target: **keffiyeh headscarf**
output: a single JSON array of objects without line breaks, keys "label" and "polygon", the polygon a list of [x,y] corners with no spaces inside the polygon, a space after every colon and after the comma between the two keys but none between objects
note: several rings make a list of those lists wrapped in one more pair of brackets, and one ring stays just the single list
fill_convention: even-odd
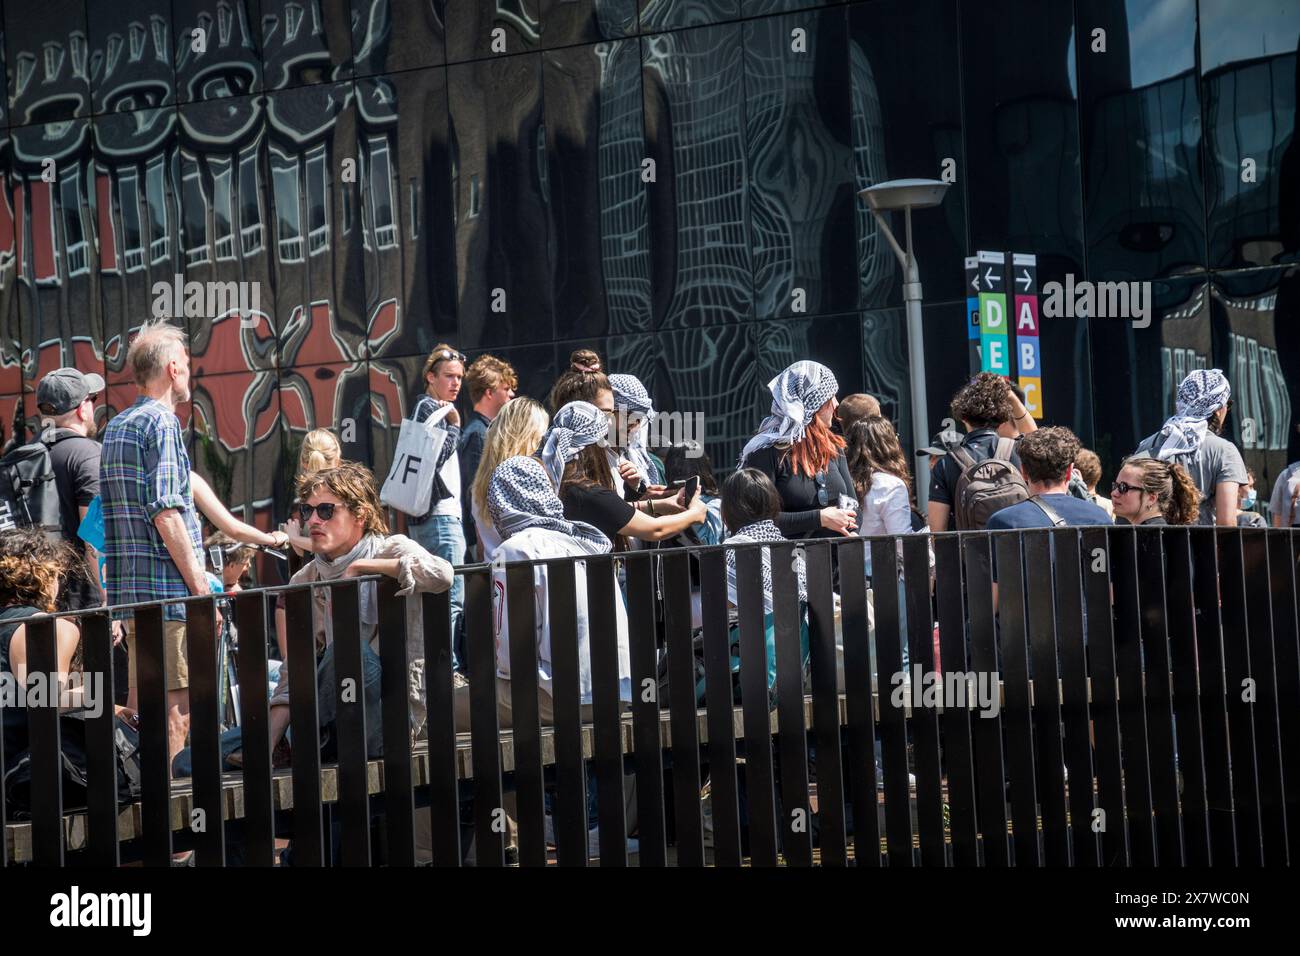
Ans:
[{"label": "keffiyeh headscarf", "polygon": [[530,528],[539,528],[558,532],[586,543],[602,554],[611,550],[611,541],[599,530],[586,522],[565,520],[562,505],[546,472],[536,459],[526,456],[514,456],[499,465],[494,472],[487,491],[487,506],[494,527],[499,530],[503,540]]},{"label": "keffiyeh headscarf", "polygon": [[[769,518],[742,527],[726,539],[726,544],[739,544],[747,542],[786,542],[787,540]],[[771,552],[767,549],[763,549],[762,558],[762,581],[765,600],[765,612],[771,612],[772,608],[773,586],[771,568]],[[729,598],[733,604],[738,604],[736,596],[736,562],[734,549],[727,548],[726,559],[728,568]],[[797,572],[798,596],[800,601],[807,601],[805,564],[801,556],[798,560]]]},{"label": "keffiyeh headscarf", "polygon": [[558,488],[562,479],[565,465],[575,457],[583,448],[606,440],[609,432],[609,419],[605,413],[588,402],[576,401],[567,404],[558,411],[552,421],[552,425],[544,437],[539,452],[546,471],[550,476],[554,487]]},{"label": "keffiyeh headscarf", "polygon": [[1175,414],[1165,422],[1152,444],[1155,457],[1167,461],[1177,455],[1193,454],[1200,448],[1208,429],[1208,420],[1214,412],[1226,405],[1231,395],[1231,388],[1223,372],[1218,369],[1197,369],[1187,375],[1178,387]]},{"label": "keffiyeh headscarf", "polygon": [[608,376],[617,409],[640,415],[640,426],[627,439],[626,456],[642,472],[652,484],[663,484],[663,478],[659,468],[649,454],[647,439],[648,431],[656,415],[650,395],[639,379],[629,374],[613,374]]},{"label": "keffiyeh headscarf", "polygon": [[806,429],[821,406],[838,392],[838,384],[832,372],[826,367],[816,362],[807,360],[794,363],[767,384],[773,395],[772,412],[761,424],[758,432],[745,447],[738,462],[738,467],[743,467],[745,460],[754,452],[779,442],[796,443],[803,438]]}]

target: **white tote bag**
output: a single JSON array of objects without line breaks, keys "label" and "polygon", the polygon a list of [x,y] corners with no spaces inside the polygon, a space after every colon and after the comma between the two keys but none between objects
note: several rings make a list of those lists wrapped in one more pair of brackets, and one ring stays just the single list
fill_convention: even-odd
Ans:
[{"label": "white tote bag", "polygon": [[402,420],[393,464],[383,486],[380,497],[383,504],[414,517],[424,517],[430,508],[435,472],[435,466],[447,437],[447,431],[439,426],[454,407],[449,404],[438,408],[422,423],[407,418]]}]

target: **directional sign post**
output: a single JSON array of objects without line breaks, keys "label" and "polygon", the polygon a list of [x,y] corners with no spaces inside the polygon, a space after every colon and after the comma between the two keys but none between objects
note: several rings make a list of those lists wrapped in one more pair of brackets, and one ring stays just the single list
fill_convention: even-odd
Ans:
[{"label": "directional sign post", "polygon": [[1004,253],[980,251],[977,253],[980,289],[978,293],[980,322],[981,364],[983,370],[1006,376],[1011,374],[1009,350],[1006,281],[1006,258]]},{"label": "directional sign post", "polygon": [[1019,383],[1025,394],[1025,402],[1028,412],[1036,419],[1042,419],[1043,407],[1039,326],[1038,289],[1036,256],[1032,254],[1015,253],[1010,256],[1012,281],[1014,292],[1014,315]]},{"label": "directional sign post", "polygon": [[965,257],[967,318],[969,368],[973,374],[981,370],[980,343],[981,334],[979,294],[980,290],[978,257]]}]

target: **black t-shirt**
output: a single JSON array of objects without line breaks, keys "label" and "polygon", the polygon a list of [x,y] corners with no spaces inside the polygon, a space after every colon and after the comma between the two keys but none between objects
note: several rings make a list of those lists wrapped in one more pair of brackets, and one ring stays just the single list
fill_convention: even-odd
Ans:
[{"label": "black t-shirt", "polygon": [[[956,486],[963,470],[961,465],[951,453],[943,456],[935,465],[931,472],[929,498],[931,502],[953,505]],[[961,443],[961,447],[967,450],[973,459],[978,462],[991,457],[998,441],[999,437],[994,429],[983,428],[974,430],[967,434]],[[1010,463],[1018,469],[1020,462],[1017,451],[1014,447],[1010,457]],[[948,529],[931,529],[936,531]]]},{"label": "black t-shirt", "polygon": [[789,460],[788,449],[771,445],[754,451],[742,465],[763,471],[773,482],[781,500],[781,511],[774,523],[786,538],[827,537],[838,537],[837,533],[821,527],[820,512],[823,507],[839,507],[841,495],[857,498],[842,450],[830,463],[824,476],[826,494],[824,502],[821,497],[817,480],[794,471]]},{"label": "black t-shirt", "polygon": [[88,506],[99,493],[99,481],[101,446],[98,442],[64,429],[57,429],[53,435],[58,439],[50,447],[50,455],[60,506],[61,527],[64,539],[78,547],[82,543],[77,532],[81,522],[79,506]]},{"label": "black t-shirt", "polygon": [[570,521],[582,521],[594,526],[606,535],[613,543],[617,535],[632,519],[635,509],[632,505],[625,501],[614,491],[597,486],[570,485],[561,495],[565,517]]}]

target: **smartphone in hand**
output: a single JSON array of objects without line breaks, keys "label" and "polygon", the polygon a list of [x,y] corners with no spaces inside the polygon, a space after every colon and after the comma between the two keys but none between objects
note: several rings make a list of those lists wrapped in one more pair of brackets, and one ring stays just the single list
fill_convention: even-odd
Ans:
[{"label": "smartphone in hand", "polygon": [[684,500],[688,508],[698,492],[699,486],[699,476],[692,476],[685,481]]}]

